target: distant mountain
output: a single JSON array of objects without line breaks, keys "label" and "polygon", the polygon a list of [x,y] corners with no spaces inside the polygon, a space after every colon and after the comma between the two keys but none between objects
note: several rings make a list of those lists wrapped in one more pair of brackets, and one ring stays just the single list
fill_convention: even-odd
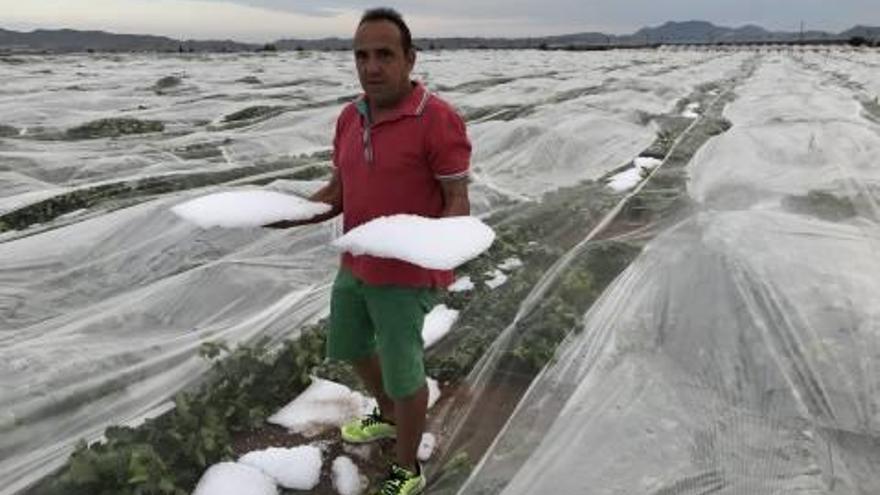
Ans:
[{"label": "distant mountain", "polygon": [[[605,45],[619,39],[615,36],[598,33],[579,33],[567,35],[523,38],[515,38],[455,37],[433,38],[414,38],[414,44],[422,49],[496,48],[538,48],[544,45],[563,45],[567,44],[586,45]],[[283,39],[272,43],[280,50],[312,49],[331,50],[347,50],[351,48],[352,39],[326,38],[315,40],[293,39]]]},{"label": "distant mountain", "polygon": [[705,21],[688,21],[684,22],[668,22],[658,27],[652,28],[643,28],[633,34],[632,38],[646,40],[647,43],[732,43],[774,41],[822,40],[849,39],[845,33],[834,34],[822,31],[788,32],[777,31],[772,32],[755,25],[748,25],[737,28],[721,27]]},{"label": "distant mountain", "polygon": [[[519,38],[456,37],[452,38],[419,38],[414,41],[421,49],[444,48],[598,48],[609,46],[645,45],[694,43],[795,42],[800,40],[817,41],[837,41],[860,37],[880,44],[880,27],[857,26],[837,34],[820,31],[793,32],[769,31],[757,25],[747,25],[736,28],[718,26],[706,21],[686,21],[682,22],[669,22],[656,27],[645,27],[629,35],[611,35],[594,32],[588,32],[554,36]],[[267,45],[244,43],[228,40],[217,41],[177,40],[163,36],[116,34],[101,31],[51,30],[37,30],[25,33],[0,29],[0,51],[38,51],[61,52],[104,51],[209,51],[213,52],[234,51],[251,51],[263,49],[296,50],[348,50],[351,46],[351,39],[335,38],[313,39],[282,39]]]},{"label": "distant mountain", "polygon": [[[656,42],[708,42],[716,40],[723,34],[728,33],[732,29],[723,27],[718,27],[711,23],[702,21],[690,21],[688,22],[668,22],[656,28],[647,27],[639,30],[632,35],[633,38],[643,38],[647,43]],[[752,31],[762,31],[764,29],[752,27]]]},{"label": "distant mountain", "polygon": [[272,43],[280,50],[347,50],[351,48],[352,43],[352,39],[344,39],[336,37],[331,38],[313,39],[282,39]]},{"label": "distant mountain", "polygon": [[146,35],[117,34],[100,31],[81,31],[68,29],[52,30],[39,29],[28,33],[0,29],[0,49],[60,52],[108,51],[232,51],[253,50],[261,46],[230,41],[198,41],[192,40],[182,41],[160,36]]},{"label": "distant mountain", "polygon": [[846,38],[859,37],[863,37],[867,39],[880,39],[880,27],[873,27],[859,25],[841,33],[839,35]]}]

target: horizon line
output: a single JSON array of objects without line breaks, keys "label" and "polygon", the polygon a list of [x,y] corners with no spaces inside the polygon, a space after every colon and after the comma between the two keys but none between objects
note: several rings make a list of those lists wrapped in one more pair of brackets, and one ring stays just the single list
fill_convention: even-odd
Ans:
[{"label": "horizon line", "polygon": [[[747,23],[737,26],[732,26],[716,24],[710,21],[693,19],[682,21],[668,21],[655,25],[647,25],[625,34],[617,34],[600,31],[577,31],[560,34],[506,36],[456,35],[422,36],[414,36],[413,40],[448,39],[463,39],[472,38],[476,39],[519,40],[553,38],[587,34],[596,34],[611,37],[621,37],[632,36],[644,29],[656,29],[671,24],[706,23],[718,28],[737,30],[748,27],[756,27],[774,34],[797,34],[799,30],[770,30],[757,23]],[[353,37],[343,37],[336,35],[331,35],[320,37],[297,37],[293,35],[268,41],[242,41],[232,38],[178,38],[167,35],[144,32],[119,32],[100,29],[82,29],[63,27],[40,27],[34,28],[29,31],[21,31],[0,26],[0,30],[22,34],[33,34],[40,31],[68,31],[84,33],[100,33],[118,36],[149,36],[183,42],[229,42],[252,45],[269,44],[274,42],[287,40],[308,41],[337,40],[349,40]],[[802,31],[806,33],[818,32],[838,35],[850,30],[858,28],[880,29],[880,27],[866,24],[855,24],[849,28],[838,31],[814,28]]]}]

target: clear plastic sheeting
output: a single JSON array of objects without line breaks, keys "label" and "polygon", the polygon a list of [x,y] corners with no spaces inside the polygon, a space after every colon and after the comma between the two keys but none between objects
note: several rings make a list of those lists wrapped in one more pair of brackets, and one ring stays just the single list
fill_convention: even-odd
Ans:
[{"label": "clear plastic sheeting", "polygon": [[[632,157],[634,151],[646,148],[653,141],[654,132],[650,129],[634,124],[591,114],[567,116],[547,114],[526,125],[516,122],[494,122],[481,127],[476,134],[487,145],[475,154],[482,166],[476,171],[490,176],[492,186],[519,197],[535,198],[546,192],[586,179],[597,179],[614,168],[608,165],[620,166]],[[528,166],[548,159],[546,167]],[[588,150],[606,150],[601,154],[595,153],[587,155]],[[592,162],[585,162],[582,157],[586,155],[593,158]]]},{"label": "clear plastic sheeting", "polygon": [[[329,289],[339,256],[328,244],[338,233],[338,223],[286,231],[199,229],[175,217],[169,209],[192,198],[248,184],[302,194],[314,191],[326,177],[288,177],[305,154],[308,167],[327,168],[335,115],[359,90],[351,53],[280,53],[274,54],[21,56],[3,65],[4,84],[0,91],[1,124],[19,131],[17,135],[0,138],[0,216],[32,207],[33,222],[0,235],[0,493],[16,493],[61,465],[78,439],[96,440],[108,425],[137,423],[166,409],[173,394],[198,382],[209,365],[197,355],[200,343],[222,339],[233,346],[262,338],[296,338],[298,328],[327,314]],[[539,167],[561,165],[554,149],[566,149],[566,174],[556,174],[551,188],[623,166],[651,140],[653,124],[634,120],[634,107],[649,112],[675,105],[674,94],[690,91],[673,73],[697,65],[735,67],[740,54],[716,63],[710,54],[630,52],[631,62],[620,63],[611,54],[572,54],[536,52],[447,51],[420,53],[416,77],[463,109],[475,150],[472,203],[475,214],[488,215],[500,205],[516,203]],[[66,131],[107,117],[163,122],[165,131],[74,140]],[[522,108],[524,113],[505,122],[507,136],[522,136],[510,167],[497,175],[488,150],[499,146],[491,134],[499,104]],[[591,97],[627,103],[627,110],[615,111],[615,104],[590,105],[576,99],[586,73],[638,80],[669,67],[674,68],[644,87],[603,85],[604,77],[591,78]],[[542,145],[525,131],[571,115],[593,125],[556,133]],[[493,186],[516,167],[524,171],[518,179],[502,179],[514,192]],[[523,85],[538,70],[558,74]],[[83,204],[57,217],[54,212],[69,202]],[[693,85],[717,75],[702,73]],[[608,139],[583,138],[593,131]]]},{"label": "clear plastic sheeting", "polygon": [[785,214],[715,212],[698,215],[653,241],[645,253],[613,285],[586,316],[583,332],[563,343],[557,362],[538,377],[505,431],[464,493],[538,493],[546,489],[559,493],[808,493],[872,493],[877,489],[878,421],[878,344],[877,277],[863,276],[879,269],[871,245],[880,238],[865,239],[859,227],[839,226],[805,252],[802,237],[824,227],[822,222]]},{"label": "clear plastic sheeting", "polygon": [[[420,51],[415,75],[463,112],[474,147],[472,201],[474,213],[503,227],[524,217],[548,230],[545,238],[531,239],[539,258],[574,245],[520,294],[530,257],[485,296],[494,310],[519,308],[508,328],[479,328],[500,335],[464,383],[445,389],[433,417],[438,445],[429,472],[455,463],[458,446],[468,447],[472,471],[455,482],[432,479],[431,493],[648,493],[659,495],[710,493],[878,493],[878,371],[877,157],[880,153],[880,131],[869,103],[875,54],[841,50],[825,53],[670,50],[584,51]],[[192,198],[246,185],[307,195],[326,180],[334,118],[359,87],[348,52],[204,55],[22,56],[3,66],[0,124],[19,132],[0,139],[0,216],[23,225],[0,233],[0,494],[16,494],[60,466],[79,439],[95,440],[111,424],[133,424],[168,409],[173,394],[199,382],[209,365],[197,355],[201,343],[222,339],[232,344],[297,337],[297,330],[327,314],[329,289],[339,258],[329,244],[338,234],[338,222],[287,231],[199,229],[177,218],[169,209]],[[557,321],[550,295],[584,257],[636,252],[616,242],[638,244],[642,253],[595,301],[543,371],[518,375],[497,365],[520,337],[523,325]],[[732,128],[717,124],[686,170],[690,182],[678,191],[690,201],[666,203],[678,186],[666,163],[651,170],[652,197],[644,201],[638,190],[617,193],[600,182],[627,168],[645,150],[694,146],[677,132],[700,133],[722,105]],[[165,131],[81,140],[66,132],[108,116],[161,121]],[[454,328],[433,350],[454,347],[461,336]],[[586,275],[569,281],[568,291],[594,286]],[[701,118],[683,119],[682,110],[699,100]],[[475,292],[497,278],[474,279]],[[466,424],[478,415],[486,428]],[[455,325],[470,320],[465,307]]]},{"label": "clear plastic sheeting", "polygon": [[[640,255],[603,293],[560,347],[553,361],[529,385],[508,421],[458,493],[561,494],[868,494],[880,493],[880,269],[880,229],[878,223],[880,127],[860,111],[858,91],[834,81],[796,54],[765,54],[757,71],[735,90],[737,97],[724,111],[733,128],[707,142],[687,168],[691,201],[682,220],[659,222]],[[470,379],[475,388],[487,384],[491,355]],[[449,424],[461,415],[449,413]]]},{"label": "clear plastic sheeting", "polygon": [[328,225],[292,233],[243,231],[203,230],[185,223],[168,210],[172,202],[161,200],[13,242],[0,244],[0,256],[4,260],[2,273],[4,326],[0,341],[3,356],[0,365],[2,475],[12,482],[6,485],[11,492],[49,472],[63,460],[76,440],[99,438],[106,426],[137,421],[165,411],[173,394],[196,383],[209,366],[197,353],[201,342],[223,340],[233,345],[267,337],[276,341],[295,337],[297,329],[327,313],[329,285],[335,272],[335,252],[327,246],[333,229]]},{"label": "clear plastic sheeting", "polygon": [[497,120],[479,121],[468,130],[479,145],[474,150],[477,175],[490,186],[518,198],[537,199],[544,193],[588,179],[597,179],[625,163],[652,143],[658,130],[654,124],[646,125],[651,116],[671,111],[679,98],[685,97],[698,86],[732,74],[748,56],[742,52],[712,57],[695,53],[682,54],[674,63],[659,53],[637,53],[632,59],[622,60],[615,54],[599,54],[600,67],[578,63],[578,54],[552,52],[546,56],[552,61],[552,71],[545,65],[536,68],[530,77],[483,80],[488,88],[473,95],[452,87],[447,96],[468,112],[486,108],[487,117],[504,116]]}]

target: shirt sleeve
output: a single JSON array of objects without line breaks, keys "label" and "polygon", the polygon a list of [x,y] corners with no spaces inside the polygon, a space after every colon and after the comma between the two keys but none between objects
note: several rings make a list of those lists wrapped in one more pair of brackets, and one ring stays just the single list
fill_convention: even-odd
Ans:
[{"label": "shirt sleeve", "polygon": [[432,109],[426,141],[428,163],[435,176],[439,180],[453,180],[467,177],[469,173],[471,152],[471,144],[467,137],[465,124],[461,117],[450,107],[443,105]]}]

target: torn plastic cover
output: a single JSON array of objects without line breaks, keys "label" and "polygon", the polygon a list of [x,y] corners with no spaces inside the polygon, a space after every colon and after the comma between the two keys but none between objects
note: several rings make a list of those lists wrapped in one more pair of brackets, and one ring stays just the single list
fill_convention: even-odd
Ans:
[{"label": "torn plastic cover", "polygon": [[[469,377],[470,398],[449,406],[438,424],[445,424],[449,437],[436,493],[570,494],[801,493],[880,493],[880,372],[880,230],[878,226],[880,127],[864,107],[864,87],[847,85],[822,68],[822,53],[762,54],[756,71],[734,89],[736,97],[723,112],[733,127],[704,145],[686,168],[689,202],[674,215],[636,233],[644,245],[638,257],[601,295],[559,347],[554,358],[532,382],[500,364],[517,347],[528,312],[541,313],[541,301],[524,308]],[[573,263],[610,238],[600,236],[569,251],[573,262],[546,273],[544,284],[552,286]],[[487,420],[487,410],[510,395],[516,399],[510,420]],[[481,429],[501,431],[488,446]],[[850,61],[855,73],[867,61]],[[649,181],[643,193],[658,193]]]}]

